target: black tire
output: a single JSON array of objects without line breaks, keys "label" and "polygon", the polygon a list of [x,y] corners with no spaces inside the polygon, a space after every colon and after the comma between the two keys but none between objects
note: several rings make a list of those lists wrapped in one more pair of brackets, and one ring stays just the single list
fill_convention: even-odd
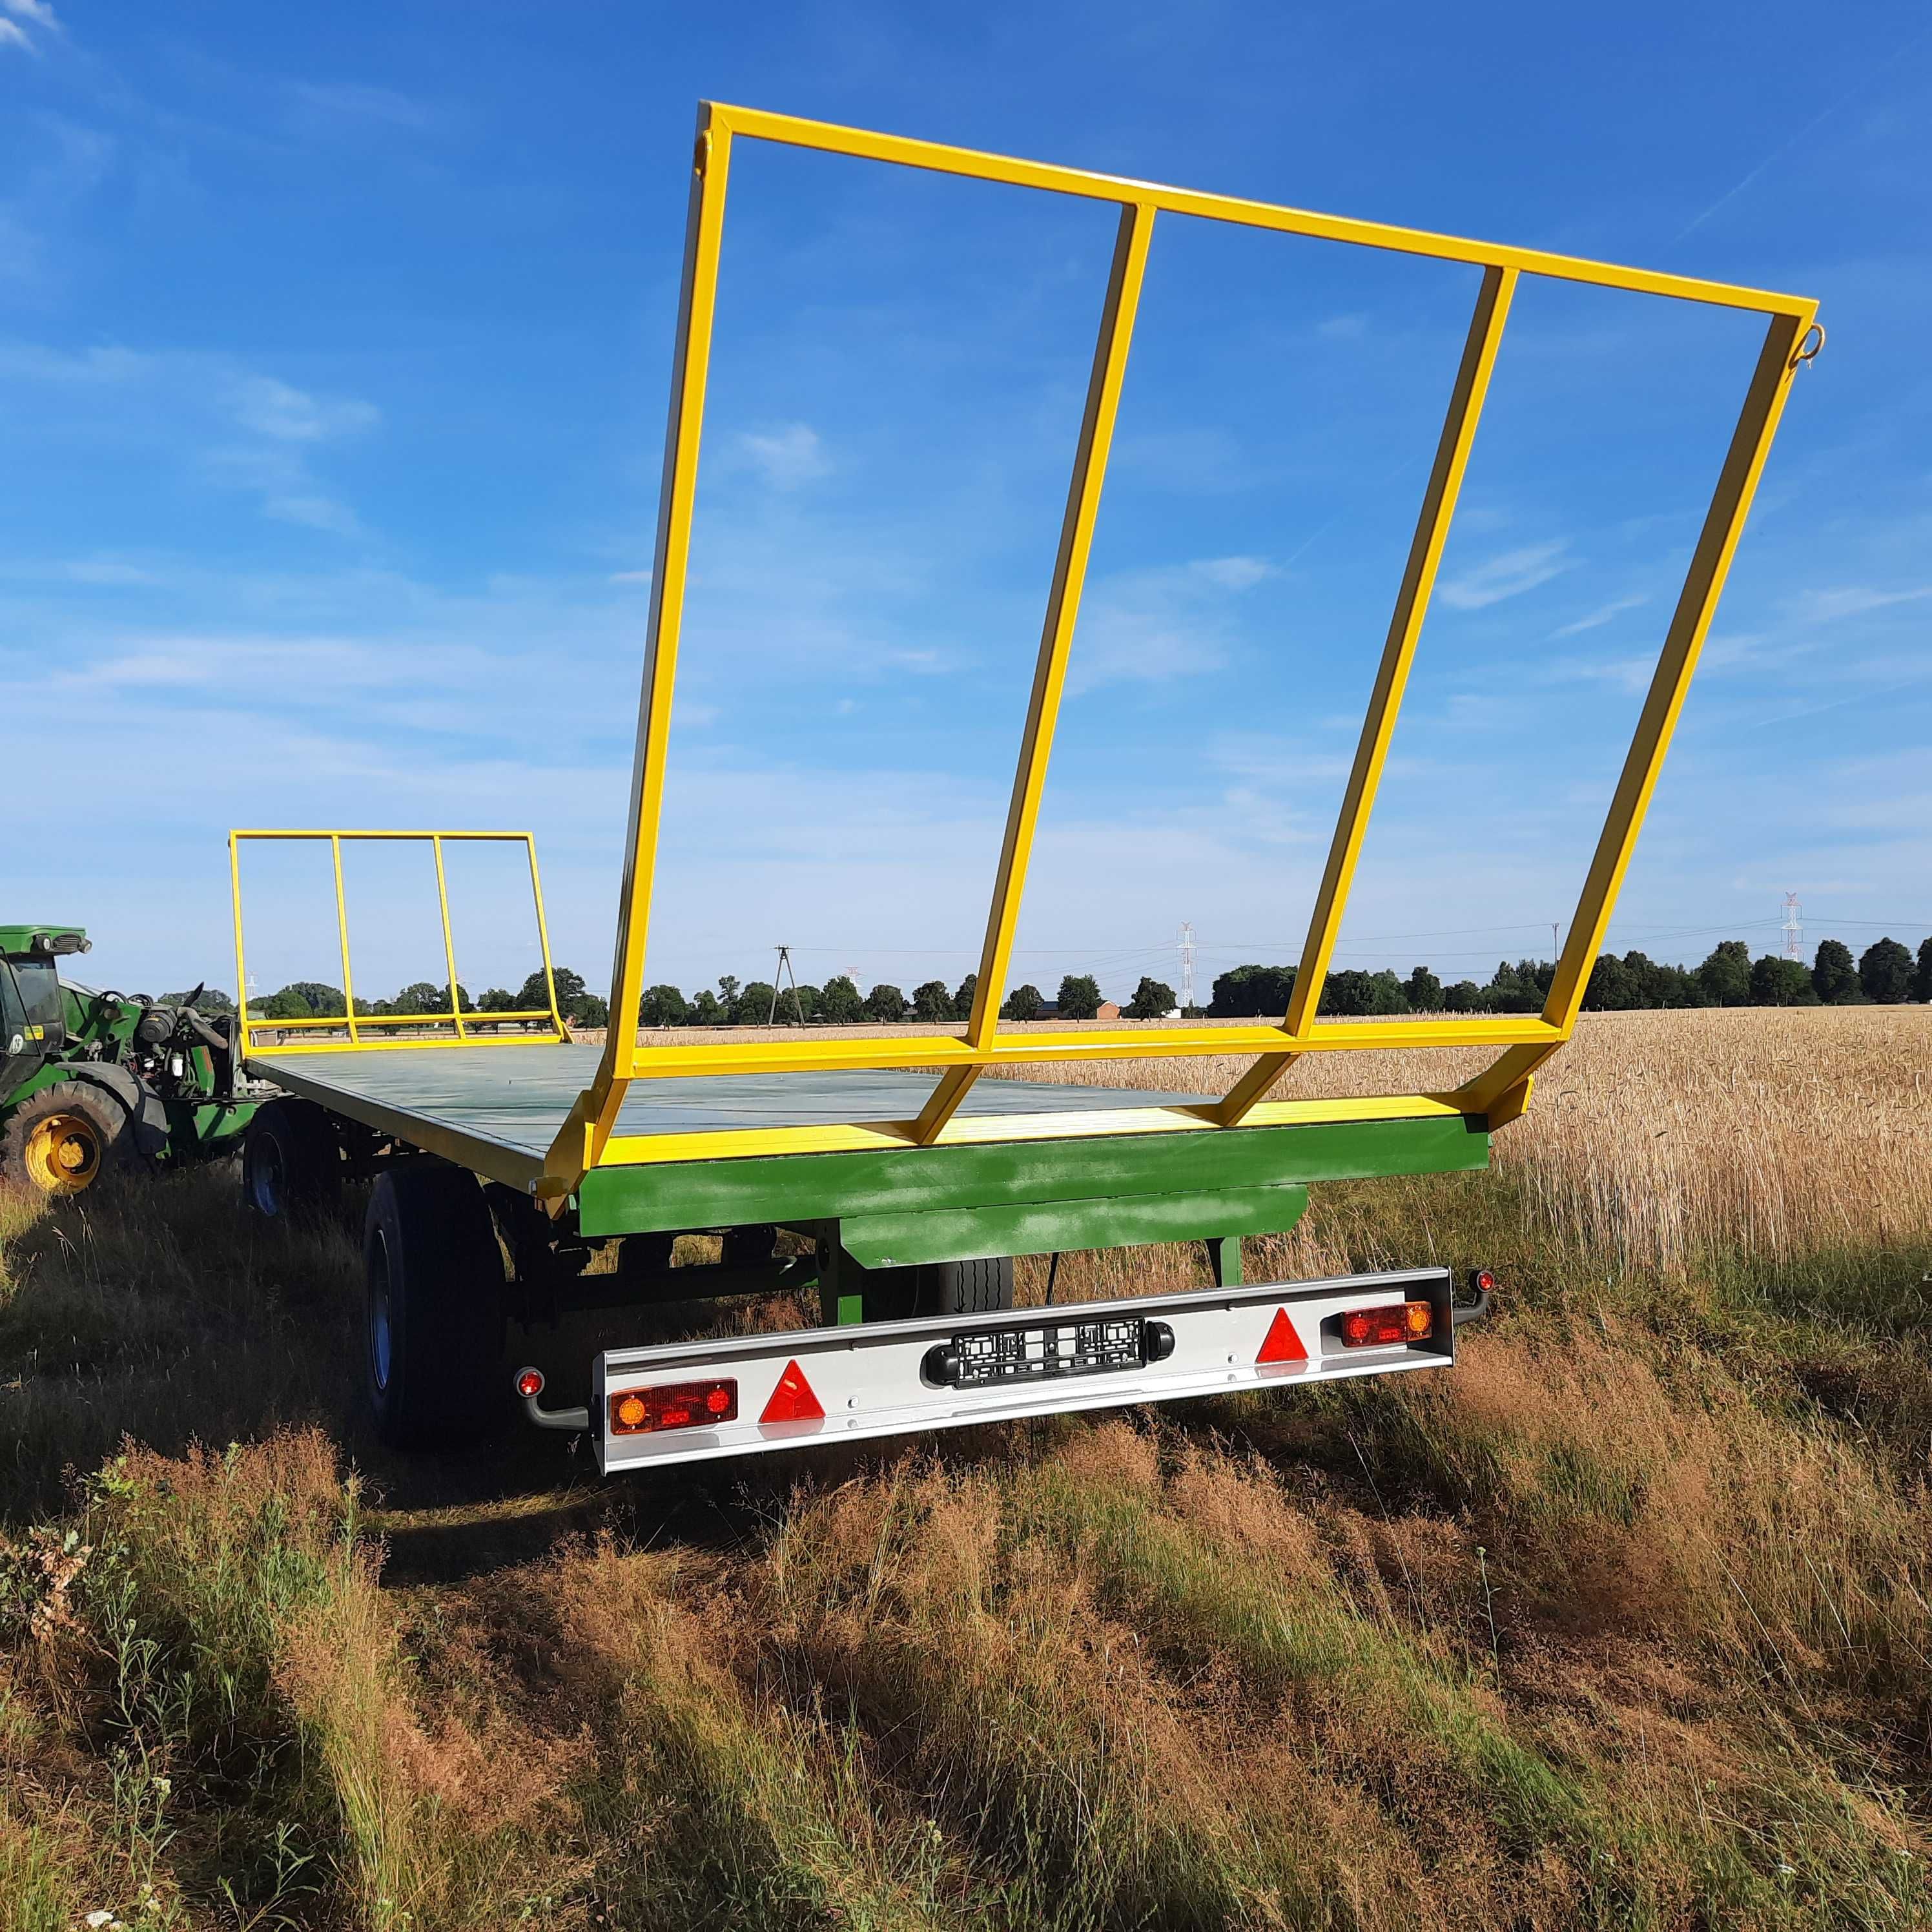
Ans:
[{"label": "black tire", "polygon": [[508,1407],[509,1384],[505,1370],[506,1289],[503,1258],[483,1190],[467,1171],[428,1160],[383,1172],[373,1189],[365,1222],[364,1375],[372,1410],[381,1438],[395,1448],[454,1448],[500,1426]]},{"label": "black tire", "polygon": [[1013,1263],[1011,1257],[1001,1256],[866,1271],[862,1276],[866,1319],[876,1321],[1007,1310],[1013,1306]]},{"label": "black tire", "polygon": [[1010,1310],[1014,1300],[1014,1264],[1011,1256],[1000,1256],[938,1264],[929,1272],[935,1276],[934,1313],[950,1314]]},{"label": "black tire", "polygon": [[626,1235],[619,1244],[616,1274],[622,1280],[654,1285],[670,1270],[676,1235],[670,1232]]},{"label": "black tire", "polygon": [[262,1104],[254,1114],[244,1134],[241,1181],[245,1206],[266,1220],[278,1220],[301,1214],[324,1214],[339,1208],[344,1180],[341,1149],[326,1111],[311,1102],[293,1099],[277,1099]]},{"label": "black tire", "polygon": [[0,1176],[49,1197],[67,1197],[98,1188],[129,1165],[134,1150],[127,1114],[112,1094],[92,1084],[66,1081],[34,1094],[13,1111],[0,1129]]},{"label": "black tire", "polygon": [[776,1225],[753,1224],[724,1229],[721,1239],[721,1262],[724,1267],[750,1270],[770,1264],[778,1235]]}]

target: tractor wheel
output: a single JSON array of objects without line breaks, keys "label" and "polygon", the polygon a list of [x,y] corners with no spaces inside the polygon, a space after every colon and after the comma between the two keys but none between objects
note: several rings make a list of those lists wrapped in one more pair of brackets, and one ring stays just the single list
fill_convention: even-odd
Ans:
[{"label": "tractor wheel", "polygon": [[1006,1310],[1013,1306],[1013,1262],[1004,1256],[869,1270],[862,1276],[866,1319],[872,1321]]},{"label": "tractor wheel", "polygon": [[244,1205],[266,1220],[283,1220],[298,1213],[328,1213],[338,1206],[343,1184],[340,1148],[325,1111],[311,1102],[278,1098],[259,1107],[246,1129],[242,1153],[242,1186]]},{"label": "tractor wheel", "polygon": [[384,1442],[398,1448],[434,1448],[459,1445],[490,1430],[505,1417],[510,1385],[502,1369],[506,1337],[505,1267],[488,1202],[473,1176],[459,1168],[426,1160],[392,1168],[378,1178],[368,1205],[364,1234],[366,1379],[378,1431]]},{"label": "tractor wheel", "polygon": [[91,1084],[67,1082],[37,1092],[12,1112],[0,1132],[0,1174],[49,1196],[74,1196],[94,1187],[124,1164],[130,1145],[125,1114],[106,1092]]}]

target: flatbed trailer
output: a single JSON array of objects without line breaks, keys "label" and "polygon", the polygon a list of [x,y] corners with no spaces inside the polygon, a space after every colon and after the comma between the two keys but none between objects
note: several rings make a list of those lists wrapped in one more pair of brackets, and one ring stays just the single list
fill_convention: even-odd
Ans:
[{"label": "flatbed trailer", "polygon": [[[238,980],[246,986],[241,854],[249,841],[328,840],[334,861],[345,1012],[337,1018],[243,1022],[245,1069],[283,1094],[256,1114],[244,1159],[247,1198],[268,1215],[331,1196],[350,1174],[375,1178],[364,1232],[368,1389],[382,1432],[397,1442],[452,1442],[482,1428],[514,1392],[538,1425],[588,1432],[604,1469],[634,1468],[1103,1405],[1449,1364],[1459,1322],[1485,1307],[1490,1276],[1436,1267],[1307,1282],[1243,1282],[1241,1239],[1291,1229],[1322,1182],[1482,1168],[1492,1134],[1522,1114],[1538,1070],[1568,1037],[1794,374],[1822,341],[1809,299],[1231,199],[708,104],[699,115],[610,1002],[614,1024],[601,1047],[573,1042],[556,1004],[533,844],[524,832],[250,830],[231,834]],[[828,1029],[644,1045],[635,1032],[656,865],[730,154],[748,139],[1115,203],[1120,220],[970,1017],[956,1029],[881,1034]],[[1466,263],[1481,268],[1480,288],[1286,1012],[1280,1022],[1016,1030],[998,1019],[1151,232],[1166,212]],[[1379,1023],[1320,1019],[1321,994],[1515,287],[1530,274],[1762,313],[1766,336],[1542,1011]],[[444,1014],[358,1014],[340,859],[345,839],[422,840],[434,853],[452,1008]],[[604,1351],[591,1364],[587,1404],[547,1407],[542,1375],[505,1362],[506,1324],[562,1310],[816,1287],[819,1323],[808,1330]],[[496,838],[526,846],[548,1004],[509,1015],[461,1010],[442,859],[446,841]],[[1204,1240],[1216,1285],[1104,1304],[1014,1309],[1015,1256]],[[1489,1050],[1487,1067],[1449,1090],[1389,1096],[1273,1097],[1305,1057],[1420,1047]],[[1251,1064],[1220,1095],[1079,1085],[1042,1076],[1056,1064],[1234,1054]],[[674,1265],[677,1234],[721,1237],[716,1264]],[[614,1243],[614,1271],[587,1264]]]}]

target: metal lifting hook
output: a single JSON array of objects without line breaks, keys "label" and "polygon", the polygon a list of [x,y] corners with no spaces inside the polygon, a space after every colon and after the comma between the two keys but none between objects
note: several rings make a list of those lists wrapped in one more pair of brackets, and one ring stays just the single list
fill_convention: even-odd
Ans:
[{"label": "metal lifting hook", "polygon": [[1826,343],[1826,332],[1822,325],[1814,321],[1809,327],[1792,357],[1790,366],[1794,370],[1798,367],[1814,362]]}]

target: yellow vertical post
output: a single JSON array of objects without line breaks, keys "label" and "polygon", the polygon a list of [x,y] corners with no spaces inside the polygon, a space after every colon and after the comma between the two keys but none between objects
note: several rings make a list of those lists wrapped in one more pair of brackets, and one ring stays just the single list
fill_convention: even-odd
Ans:
[{"label": "yellow vertical post", "polygon": [[[976,1050],[989,1046],[997,1025],[1078,609],[1155,216],[1151,204],[1136,201],[1122,208],[1022,743],[966,1039]],[[918,1119],[914,1135],[922,1144],[936,1140],[977,1076],[976,1065],[947,1070]]]},{"label": "yellow vertical post", "polygon": [[241,1017],[241,1044],[244,1055],[251,1042],[250,1028],[244,946],[242,911],[238,857],[238,839],[232,830],[229,837],[237,979],[237,1003]]},{"label": "yellow vertical post", "polygon": [[606,1135],[620,1106],[637,1054],[635,1016],[640,1000],[684,596],[719,262],[730,137],[706,103],[700,108],[693,163],[671,391],[653,561],[650,616],[610,996],[610,1024],[594,1087],[596,1134]]},{"label": "yellow vertical post", "polygon": [[347,1027],[351,1045],[359,1044],[356,1022],[350,945],[339,835],[330,834],[330,842],[335,898],[338,921],[338,938]]},{"label": "yellow vertical post", "polygon": [[554,1027],[560,1034],[566,1030],[559,1009],[533,838],[526,833],[524,841],[526,848],[548,1000]]},{"label": "yellow vertical post", "polygon": [[460,1008],[460,998],[448,908],[441,835],[432,834],[431,842],[446,956],[452,1016],[458,1039],[467,1038]]},{"label": "yellow vertical post", "polygon": [[1712,497],[1551,986],[1543,1017],[1567,1031],[1573,1027],[1752,500],[1796,370],[1798,350],[1811,326],[1815,309],[1772,316]]},{"label": "yellow vertical post", "polygon": [[[1517,278],[1515,268],[1491,266],[1485,271],[1322,881],[1284,1024],[1289,1035],[1304,1039],[1316,1023],[1321,995],[1468,460]],[[1222,1125],[1238,1125],[1296,1056],[1291,1052],[1264,1055],[1252,1065],[1215,1110]]]}]

